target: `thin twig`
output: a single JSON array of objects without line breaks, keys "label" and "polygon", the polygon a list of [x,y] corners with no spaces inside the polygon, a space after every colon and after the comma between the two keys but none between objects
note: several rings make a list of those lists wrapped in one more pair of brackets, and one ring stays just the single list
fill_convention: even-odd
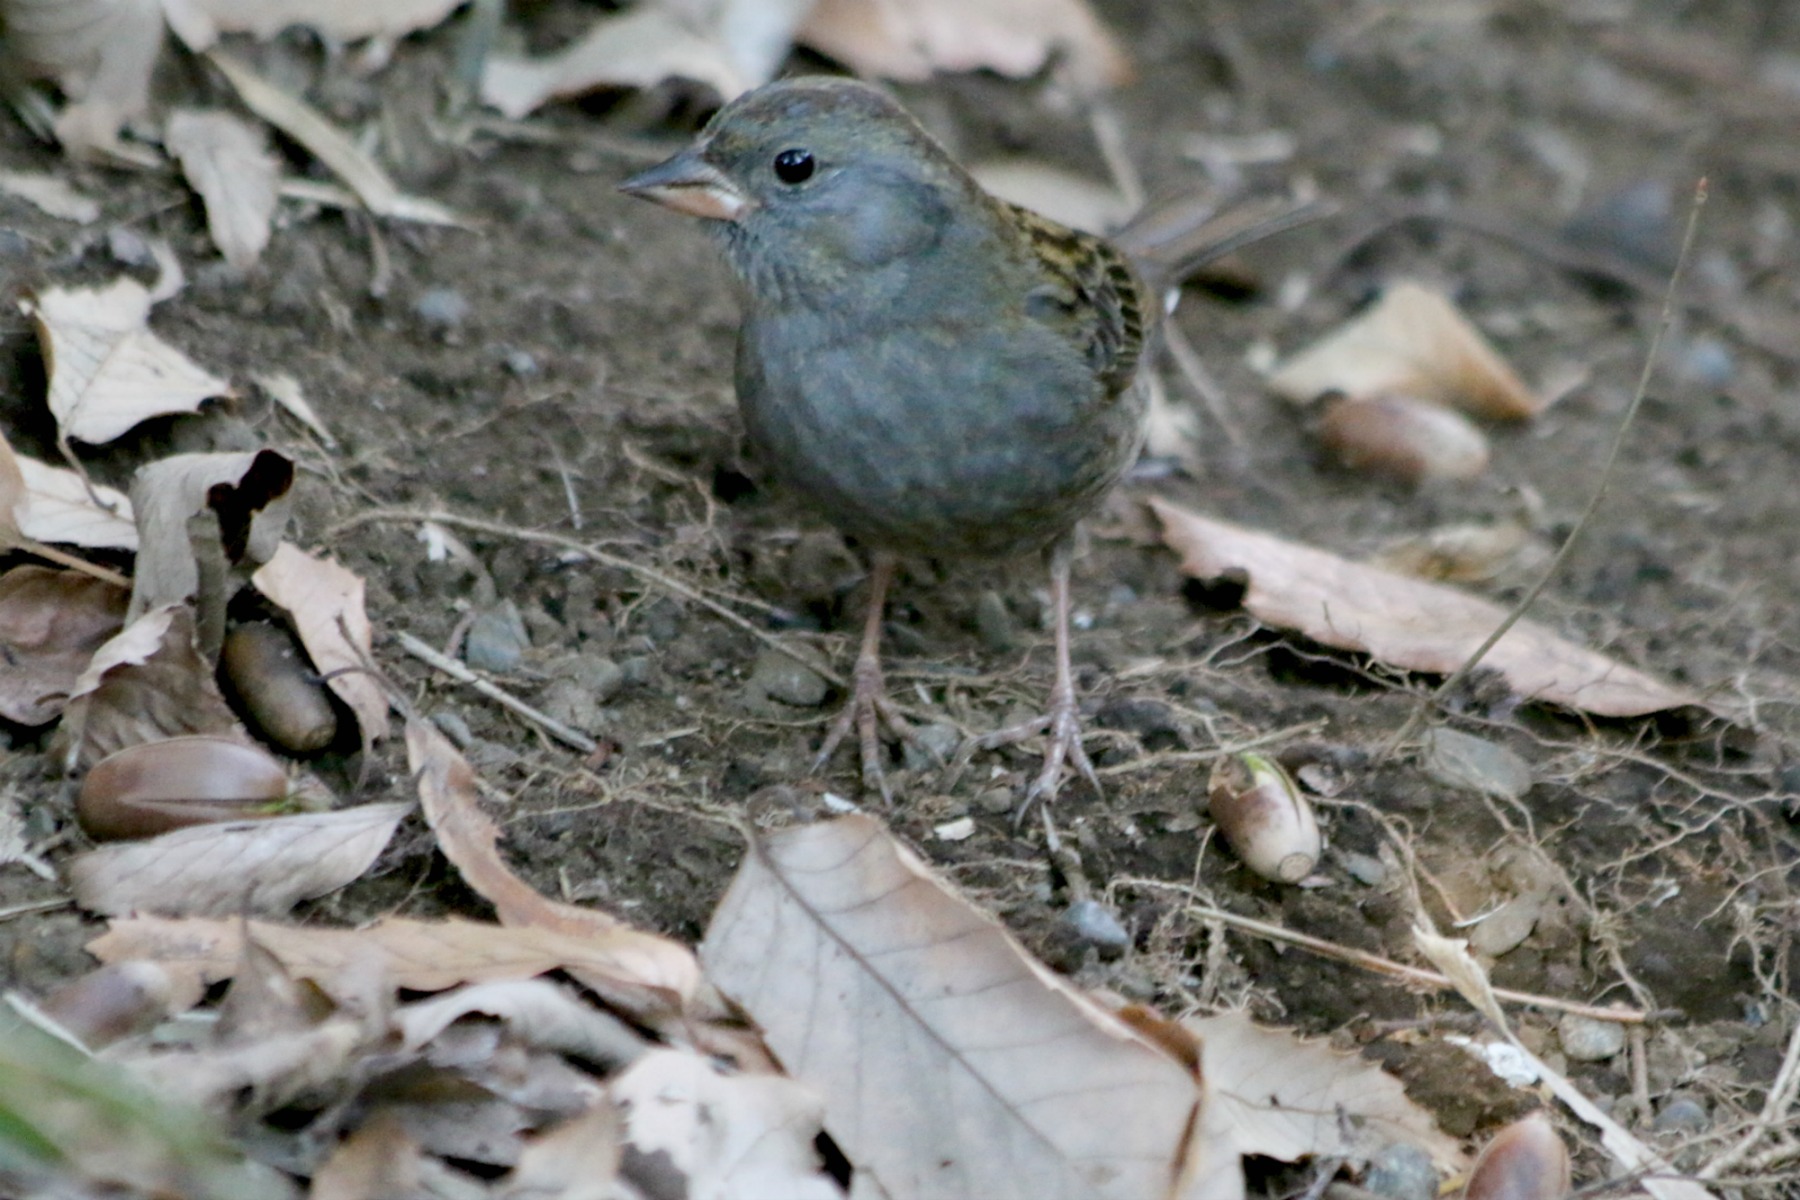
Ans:
[{"label": "thin twig", "polygon": [[1607,494],[1625,442],[1646,395],[1667,329],[1671,326],[1680,284],[1688,264],[1700,216],[1708,195],[1708,182],[1704,177],[1698,181],[1676,264],[1669,278],[1661,312],[1646,353],[1637,386],[1618,427],[1594,489],[1579,518],[1545,570],[1489,636],[1458,669],[1416,705],[1406,721],[1380,751],[1377,758],[1388,757],[1411,736],[1428,711],[1439,706],[1525,614],[1564,565]]},{"label": "thin twig", "polygon": [[[1193,899],[1194,891],[1189,885],[1136,877],[1117,881],[1123,885],[1155,888],[1181,892],[1191,897],[1186,909],[1197,917],[1276,942],[1291,945],[1368,970],[1443,990],[1456,990],[1454,982],[1438,972],[1402,964],[1386,958],[1225,910]],[[1637,1010],[1589,1005],[1544,995],[1496,987],[1491,989],[1496,997],[1514,1003],[1630,1025],[1647,1022],[1651,1015]]]},{"label": "thin twig", "polygon": [[1750,1152],[1784,1116],[1800,1092],[1800,1020],[1797,1020],[1789,1038],[1783,1062],[1767,1093],[1764,1106],[1752,1125],[1734,1145],[1716,1156],[1696,1173],[1699,1179],[1714,1180],[1746,1158]]},{"label": "thin twig", "polygon": [[403,631],[396,631],[395,636],[405,651],[436,669],[465,684],[551,735],[585,754],[593,754],[599,745],[591,738],[518,699],[503,689],[482,678],[457,660],[447,657],[419,639]]}]

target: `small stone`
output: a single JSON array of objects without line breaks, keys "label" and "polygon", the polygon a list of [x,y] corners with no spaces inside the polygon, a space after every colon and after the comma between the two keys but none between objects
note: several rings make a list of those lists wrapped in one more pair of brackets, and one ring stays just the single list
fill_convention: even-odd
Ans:
[{"label": "small stone", "polygon": [[933,834],[938,840],[952,842],[966,840],[976,832],[976,825],[973,817],[965,816],[933,826]]},{"label": "small stone", "polygon": [[607,725],[607,714],[593,693],[576,680],[568,678],[551,680],[537,698],[538,707],[551,718],[589,735],[598,735]]},{"label": "small stone", "polygon": [[922,771],[942,766],[948,763],[960,744],[962,737],[955,727],[940,722],[915,727],[916,740],[904,742],[902,748],[905,769],[912,771]]},{"label": "small stone", "polygon": [[1482,919],[1468,932],[1470,950],[1495,960],[1516,948],[1530,936],[1542,914],[1544,898],[1536,892],[1511,898]]},{"label": "small stone", "polygon": [[1656,1132],[1665,1133],[1697,1134],[1704,1133],[1711,1125],[1710,1117],[1704,1105],[1693,1097],[1685,1095],[1675,1095],[1665,1101],[1652,1122],[1652,1127]]},{"label": "small stone", "polygon": [[527,351],[515,349],[507,352],[503,360],[504,369],[510,374],[518,378],[527,378],[535,376],[539,373],[540,367],[535,357]]},{"label": "small stone", "polygon": [[520,611],[509,598],[479,611],[469,626],[464,647],[464,659],[472,668],[504,674],[517,667],[530,644]]},{"label": "small stone", "polygon": [[616,696],[627,683],[626,670],[609,658],[600,655],[582,653],[560,659],[549,665],[546,670],[553,678],[568,680],[585,690],[597,704],[604,704]]},{"label": "small stone", "polygon": [[1604,1021],[1569,1013],[1558,1021],[1558,1035],[1564,1052],[1571,1061],[1598,1062],[1612,1058],[1623,1050],[1626,1038],[1623,1026],[1619,1022]]},{"label": "small stone", "polygon": [[107,234],[108,251],[114,260],[127,267],[148,267],[155,264],[155,256],[147,240],[134,231],[123,227],[113,227]]},{"label": "small stone", "polygon": [[1063,914],[1063,920],[1086,942],[1100,951],[1103,957],[1116,957],[1129,948],[1131,941],[1130,935],[1114,912],[1101,902],[1088,898],[1073,902]]},{"label": "small stone", "polygon": [[450,288],[431,288],[420,294],[414,301],[413,312],[418,319],[428,327],[438,331],[447,331],[455,329],[465,321],[470,311],[469,302],[457,290]]},{"label": "small stone", "polygon": [[1362,1183],[1371,1192],[1391,1200],[1435,1200],[1438,1190],[1437,1174],[1428,1154],[1413,1146],[1402,1143],[1392,1143],[1382,1148],[1371,1158]]},{"label": "small stone", "polygon": [[1012,812],[1018,802],[1012,788],[1001,786],[986,789],[977,795],[973,806],[982,813],[993,815],[1006,814]]},{"label": "small stone", "polygon": [[830,690],[829,684],[816,670],[799,661],[788,653],[770,647],[761,651],[752,668],[747,687],[751,692],[786,705],[804,708],[813,708],[823,704]]},{"label": "small stone", "polygon": [[466,721],[460,714],[449,711],[432,714],[431,721],[458,749],[468,746],[474,739],[473,733]]},{"label": "small stone", "polygon": [[629,685],[644,685],[654,676],[654,661],[649,655],[633,655],[620,660],[619,665],[623,675],[624,682]]},{"label": "small stone", "polygon": [[1337,856],[1347,873],[1357,882],[1369,887],[1378,887],[1387,881],[1387,868],[1378,857],[1352,851],[1340,851]]},{"label": "small stone", "polygon": [[1425,771],[1435,780],[1449,787],[1505,799],[1519,799],[1531,788],[1533,780],[1530,767],[1523,758],[1504,746],[1452,729],[1440,727],[1432,730],[1426,737]]},{"label": "small stone", "polygon": [[1017,645],[1017,626],[1002,596],[991,588],[982,592],[977,602],[975,613],[975,624],[978,635],[985,649],[992,653],[1006,653]]}]

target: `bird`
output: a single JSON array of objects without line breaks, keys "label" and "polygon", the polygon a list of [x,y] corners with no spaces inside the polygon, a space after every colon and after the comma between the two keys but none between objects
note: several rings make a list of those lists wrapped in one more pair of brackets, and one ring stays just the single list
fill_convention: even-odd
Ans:
[{"label": "bird", "polygon": [[847,702],[823,738],[813,769],[821,769],[852,732],[860,745],[863,787],[893,801],[882,763],[881,732],[912,741],[918,734],[887,696],[879,652],[884,608],[902,556],[996,560],[1041,553],[1049,572],[1055,672],[1044,714],[977,739],[984,751],[1047,735],[1044,759],[1018,810],[1055,798],[1069,770],[1102,789],[1083,741],[1070,644],[1072,534],[1140,454],[1148,401],[1141,368],[1165,287],[1195,262],[1294,218],[1296,207],[1199,231],[1154,210],[1110,240],[1068,227],[989,194],[917,120],[883,90],[846,77],[800,76],[756,87],[719,108],[688,148],[622,182],[619,190],[702,220],[722,249],[741,291],[742,317],[735,358],[735,392],[751,451],[779,483],[868,551],[870,564],[867,608]]}]

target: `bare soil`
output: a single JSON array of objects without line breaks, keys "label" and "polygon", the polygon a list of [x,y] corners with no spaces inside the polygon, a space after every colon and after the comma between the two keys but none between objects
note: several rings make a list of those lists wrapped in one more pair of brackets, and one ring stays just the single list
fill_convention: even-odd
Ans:
[{"label": "bare soil", "polygon": [[[1035,762],[1027,753],[979,755],[959,779],[894,760],[904,799],[882,815],[1056,968],[1169,1009],[1245,1003],[1264,1019],[1357,1042],[1398,1072],[1452,1133],[1481,1134],[1540,1103],[1426,1034],[1474,1030],[1462,1001],[1225,928],[1194,910],[1199,902],[1411,962],[1405,846],[1417,858],[1424,905],[1446,930],[1533,886],[1549,898],[1532,933],[1492,968],[1503,987],[1657,1013],[1635,1055],[1571,1061],[1549,1010],[1516,1008],[1523,1033],[1623,1121],[1691,1167],[1729,1144],[1760,1108],[1795,1019],[1800,561],[1799,297],[1793,272],[1800,158],[1800,7],[1748,0],[1395,5],[1103,3],[1141,75],[1113,98],[1129,157],[1152,188],[1314,185],[1346,214],[1247,251],[1248,289],[1189,292],[1176,319],[1220,384],[1226,422],[1164,364],[1173,401],[1197,413],[1187,452],[1145,462],[1097,520],[1077,573],[1079,679],[1107,794],[1069,787],[1054,811],[1079,870],[1008,815]],[[340,441],[326,449],[256,396],[147,428],[95,467],[107,479],[167,449],[278,444],[303,464],[297,540],[325,548],[367,578],[380,665],[420,710],[443,720],[501,794],[512,862],[542,889],[696,940],[743,851],[733,816],[777,814],[825,790],[856,796],[850,755],[813,778],[806,767],[839,691],[819,695],[748,631],[654,582],[668,575],[844,673],[863,593],[855,549],[759,479],[742,454],[729,375],[736,307],[724,265],[690,223],[615,193],[614,182],[681,143],[705,107],[683,89],[557,107],[521,126],[431,120],[451,50],[441,31],[405,42],[387,69],[363,77],[298,35],[262,48],[263,61],[345,124],[379,129],[384,156],[405,184],[470,216],[469,230],[383,225],[329,211],[296,212],[248,279],[232,275],[209,249],[198,205],[175,179],[67,165],[11,122],[0,124],[0,163],[63,172],[105,202],[105,221],[79,230],[0,199],[0,276],[9,288],[117,273],[112,230],[169,238],[191,269],[188,290],[156,313],[156,330],[221,374],[293,373]],[[1637,382],[1695,179],[1712,185],[1678,312],[1611,492],[1533,614],[1565,633],[1719,699],[1742,717],[1599,722],[1525,703],[1480,677],[1432,720],[1509,747],[1533,772],[1522,800],[1497,799],[1436,780],[1415,745],[1379,754],[1433,680],[1406,676],[1265,628],[1181,577],[1140,506],[1151,494],[1356,557],[1401,535],[1528,514],[1537,546],[1552,549],[1575,528]],[[1412,489],[1332,466],[1293,407],[1269,397],[1252,365],[1305,343],[1401,276],[1443,283],[1531,382],[1564,394],[1535,422],[1493,428],[1493,469],[1476,483]],[[980,732],[1042,701],[1051,663],[1037,566],[909,565],[887,617],[891,680],[923,719]],[[1259,739],[1342,786],[1319,801],[1331,844],[1320,887],[1276,887],[1251,877],[1207,831],[1203,751]],[[1088,122],[1041,85],[970,76],[899,89],[926,121],[965,156],[1026,153],[1105,178]],[[605,752],[587,761],[401,652],[399,629],[437,645],[475,638],[500,600],[517,605],[531,648],[496,682],[593,733]],[[365,881],[301,914],[307,921],[354,924],[384,912],[480,911],[415,827]],[[0,982],[39,991],[84,970],[95,922],[67,909],[0,922]],[[81,843],[36,731],[9,729],[0,771],[53,862]],[[26,450],[45,435],[43,366],[27,321],[0,312],[0,418]],[[316,764],[350,802],[408,794],[403,756],[389,745],[371,762],[337,751]],[[1189,155],[1197,137],[1290,134],[1291,155],[1206,167]],[[1110,905],[1131,937],[1122,953],[1064,919],[1084,888]],[[446,526],[473,558],[431,561],[417,520],[394,512],[446,511],[488,526]],[[559,0],[523,14],[543,43],[575,33],[597,9]],[[0,877],[5,905],[56,895],[58,886],[12,865]],[[1542,553],[1475,587],[1504,603],[1523,594]],[[1780,1162],[1739,1164],[1754,1194],[1778,1195]],[[603,568],[537,535],[576,539],[630,564]],[[933,830],[964,815],[975,834],[947,842]],[[1597,1150],[1582,1151],[1579,1179],[1609,1174]]]}]

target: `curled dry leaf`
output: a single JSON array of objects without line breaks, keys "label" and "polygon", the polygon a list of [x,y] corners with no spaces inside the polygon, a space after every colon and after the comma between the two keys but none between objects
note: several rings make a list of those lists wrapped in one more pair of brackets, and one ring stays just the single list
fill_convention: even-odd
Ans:
[{"label": "curled dry leaf", "polygon": [[108,916],[143,911],[169,915],[284,914],[300,901],[332,892],[361,876],[384,848],[401,818],[413,807],[408,803],[384,803],[334,811],[201,826],[175,831],[147,841],[102,847],[76,857],[68,867],[77,903]]},{"label": "curled dry leaf", "polygon": [[852,67],[859,73],[903,80],[924,80],[936,72],[968,72],[988,70],[1017,79],[1034,75],[1054,57],[1070,80],[1084,90],[1095,91],[1129,82],[1133,73],[1128,56],[1083,0],[827,0],[820,0],[799,30],[798,40]]},{"label": "curled dry leaf", "polygon": [[1544,406],[1484,338],[1443,293],[1411,280],[1392,284],[1375,304],[1277,368],[1269,383],[1279,395],[1303,403],[1332,392],[1355,397],[1406,395],[1457,408],[1476,415],[1502,419],[1521,419],[1536,415]]},{"label": "curled dry leaf", "polygon": [[570,1200],[606,1200],[620,1194],[615,1187],[623,1157],[622,1114],[616,1103],[602,1103],[534,1138],[524,1149],[515,1168],[498,1187],[497,1200],[538,1200],[549,1197],[566,1197]]},{"label": "curled dry leaf", "polygon": [[97,762],[84,777],[76,802],[77,816],[84,830],[96,840],[145,838],[188,826],[277,815],[289,792],[284,765],[259,748],[234,739],[192,735],[129,746]]},{"label": "curled dry leaf", "polygon": [[130,609],[133,617],[163,605],[194,601],[201,646],[210,658],[216,656],[224,638],[225,605],[235,590],[229,574],[240,563],[265,563],[276,553],[288,520],[294,463],[276,451],[266,449],[253,452],[173,455],[138,469],[130,491],[139,529],[140,544]]},{"label": "curled dry leaf", "polygon": [[1350,469],[1371,471],[1409,483],[1476,478],[1487,469],[1490,453],[1487,437],[1460,413],[1412,397],[1397,395],[1344,396],[1328,401],[1318,423],[1317,437],[1339,462]]},{"label": "curled dry leaf", "polygon": [[61,713],[80,676],[98,648],[119,632],[123,624],[126,595],[121,588],[78,572],[25,565],[0,574],[0,652],[6,667],[0,674],[0,717],[27,726],[44,725]]},{"label": "curled dry leaf", "polygon": [[21,539],[105,549],[137,550],[139,541],[129,498],[115,489],[87,481],[74,471],[14,453],[0,433],[0,544],[15,545]]},{"label": "curled dry leaf", "polygon": [[284,542],[251,577],[252,586],[287,613],[312,662],[331,689],[355,714],[365,748],[389,734],[388,698],[379,680],[369,672],[373,663],[371,627],[364,604],[365,583],[360,576],[329,559],[312,555]]},{"label": "curled dry leaf", "polygon": [[[1290,1031],[1258,1027],[1242,1011],[1184,1020],[1180,1025],[1201,1042],[1201,1072],[1208,1089],[1201,1120],[1205,1162],[1260,1156],[1290,1162],[1308,1158],[1364,1158],[1384,1144],[1402,1142],[1421,1148],[1446,1173],[1457,1171],[1466,1163],[1457,1141],[1439,1131],[1431,1115],[1408,1098],[1399,1080],[1355,1055],[1335,1050],[1323,1042],[1302,1040]],[[1215,1177],[1209,1190],[1184,1193],[1196,1200],[1226,1200],[1227,1195],[1241,1195],[1242,1180],[1241,1172]]]},{"label": "curled dry leaf", "polygon": [[279,164],[270,152],[263,130],[230,113],[219,111],[176,110],[168,116],[165,131],[165,147],[179,162],[188,181],[204,203],[211,238],[229,265],[243,272],[254,265],[269,240],[272,220],[278,203]]},{"label": "curled dry leaf", "polygon": [[382,0],[377,4],[356,0],[161,0],[171,30],[196,53],[212,46],[222,33],[248,33],[260,40],[269,39],[290,26],[307,26],[334,42],[351,42],[373,37],[395,38],[440,24],[463,0]]},{"label": "curled dry leaf", "polygon": [[1548,552],[1536,541],[1531,524],[1513,517],[1494,523],[1471,523],[1451,525],[1413,535],[1404,536],[1384,544],[1372,561],[1374,565],[1405,575],[1446,582],[1485,582],[1532,565],[1541,565]]},{"label": "curled dry leaf", "polygon": [[288,631],[268,621],[253,621],[234,627],[225,637],[220,662],[221,672],[246,713],[253,727],[277,747],[299,755],[317,751],[331,744],[337,733],[338,719],[327,688]]},{"label": "curled dry leaf", "polygon": [[159,0],[6,0],[0,7],[0,24],[5,28],[4,62],[0,62],[0,74],[52,78],[71,100],[54,124],[58,140],[74,155],[119,149],[118,133],[125,122],[147,112],[151,77],[163,40],[163,14]]},{"label": "curled dry leaf", "polygon": [[823,1094],[834,1140],[894,1200],[955,1195],[990,1198],[1159,1196],[1186,1170],[1187,1132],[1201,1095],[1191,1071],[1035,962],[994,919],[965,901],[868,816],[853,816],[778,832],[756,843],[713,918],[700,953],[714,981],[762,1027],[769,1045],[794,1077]]},{"label": "curled dry leaf", "polygon": [[314,433],[328,447],[335,447],[336,441],[306,397],[299,381],[291,375],[284,372],[267,372],[253,376],[254,382],[277,404]]},{"label": "curled dry leaf", "polygon": [[651,0],[620,14],[601,18],[577,42],[540,59],[495,55],[488,60],[481,83],[482,100],[513,119],[525,116],[551,99],[569,97],[604,88],[652,88],[671,78],[690,79],[705,85],[727,100],[767,79],[780,57],[760,64],[741,63],[728,42],[725,18],[734,10],[750,7],[741,2],[689,6]]},{"label": "curled dry leaf", "polygon": [[548,900],[515,876],[498,855],[499,828],[480,810],[474,773],[464,758],[434,726],[415,718],[407,721],[405,730],[409,766],[417,781],[422,809],[443,853],[473,889],[493,903],[503,923],[522,934],[534,930],[591,940],[591,953],[582,961],[563,964],[569,973],[610,1002],[652,1026],[721,1013],[692,953],[673,941],[633,929],[605,913]]},{"label": "curled dry leaf", "polygon": [[97,220],[101,212],[99,203],[80,192],[64,179],[50,174],[0,170],[0,191],[26,201],[48,215],[86,225]]},{"label": "curled dry leaf", "polygon": [[1244,753],[1221,759],[1214,767],[1209,785],[1209,811],[1237,856],[1255,873],[1276,882],[1296,883],[1311,874],[1323,850],[1322,837],[1312,807],[1278,763],[1261,755]]},{"label": "curled dry leaf", "polygon": [[1465,1200],[1561,1200],[1570,1190],[1570,1161],[1567,1146],[1541,1111],[1508,1125],[1484,1148],[1471,1171],[1464,1193]]},{"label": "curled dry leaf", "polygon": [[309,105],[272,84],[230,56],[215,48],[203,56],[226,77],[249,110],[304,147],[351,189],[372,214],[380,217],[454,226],[462,222],[455,213],[436,202],[403,193],[377,161]]},{"label": "curled dry leaf", "polygon": [[609,1085],[612,1100],[624,1111],[626,1154],[624,1172],[628,1178],[655,1162],[656,1190],[682,1196],[780,1197],[784,1200],[841,1200],[843,1193],[824,1171],[815,1142],[822,1130],[822,1110],[818,1097],[795,1081],[775,1074],[741,1073],[726,1075],[698,1053],[658,1048],[643,1056]]},{"label": "curled dry leaf", "polygon": [[[1149,504],[1164,525],[1164,540],[1183,557],[1182,570],[1195,579],[1247,578],[1243,606],[1267,625],[1292,629],[1333,648],[1365,652],[1382,661],[1407,669],[1447,675],[1460,667],[1507,615],[1500,606],[1451,588],[1349,561],[1331,553],[1193,513],[1157,499]],[[1524,696],[1604,716],[1636,716],[1700,703],[1694,694],[1566,640],[1531,620],[1520,620],[1482,660]]]},{"label": "curled dry leaf", "polygon": [[629,1063],[650,1049],[651,1043],[622,1019],[578,998],[568,989],[545,979],[496,981],[472,985],[403,1007],[393,1019],[406,1051],[419,1050],[461,1017],[477,1014],[496,1019],[508,1027],[517,1044],[548,1050],[610,1069]]},{"label": "curled dry leaf", "polygon": [[94,288],[44,288],[22,305],[35,320],[50,377],[48,404],[64,437],[95,444],[108,443],[150,417],[196,411],[204,400],[229,393],[229,383],[198,366],[182,352],[159,339],[148,327],[147,319],[158,296],[136,280],[128,277]]},{"label": "curled dry leaf", "polygon": [[196,650],[193,613],[185,607],[171,605],[143,614],[98,648],[75,684],[53,743],[66,772],[75,773],[128,746],[186,734],[236,734],[238,724],[215,684],[212,665]]}]

